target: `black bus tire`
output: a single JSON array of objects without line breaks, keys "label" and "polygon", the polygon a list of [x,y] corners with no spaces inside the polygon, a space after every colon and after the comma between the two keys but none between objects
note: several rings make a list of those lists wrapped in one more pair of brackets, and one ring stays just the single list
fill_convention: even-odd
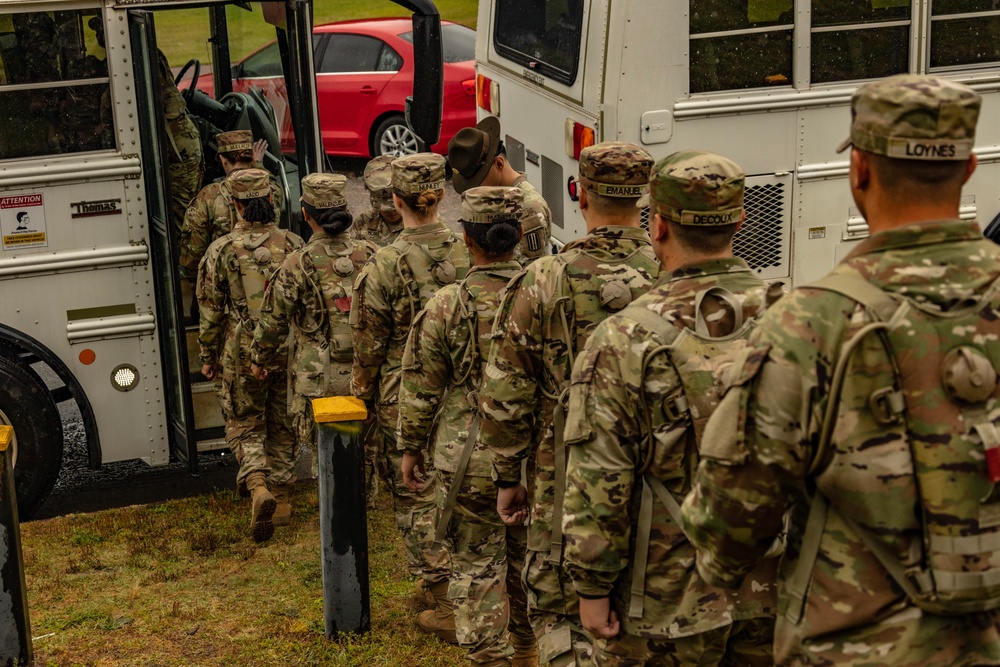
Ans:
[{"label": "black bus tire", "polygon": [[32,369],[15,359],[0,354],[0,423],[14,426],[14,436],[11,448],[19,517],[27,520],[37,511],[52,489],[59,474],[62,460],[63,440],[62,422],[57,408],[44,382]]}]

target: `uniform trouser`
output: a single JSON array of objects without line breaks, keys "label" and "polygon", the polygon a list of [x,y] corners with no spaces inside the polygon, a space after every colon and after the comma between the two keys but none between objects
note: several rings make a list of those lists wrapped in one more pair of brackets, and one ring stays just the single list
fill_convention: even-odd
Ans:
[{"label": "uniform trouser", "polygon": [[226,440],[240,467],[237,477],[237,486],[245,486],[246,478],[255,471],[265,473],[269,484],[281,485],[294,482],[294,466],[296,454],[296,442],[287,408],[287,377],[282,373],[277,373],[262,381],[256,380],[251,373],[249,360],[242,360],[240,369],[231,364],[224,365],[221,394],[223,413],[226,418]]},{"label": "uniform trouser", "polygon": [[175,223],[180,229],[185,212],[200,190],[203,173],[202,151],[200,135],[196,126],[185,114],[172,121],[168,122],[169,138],[173,145],[170,151],[168,170],[171,192],[171,212]]},{"label": "uniform trouser", "polygon": [[[507,630],[525,646],[533,643],[534,637],[527,615],[527,602],[521,579],[525,553],[526,529],[522,527],[508,528],[500,519],[496,511],[496,487],[490,478],[465,475],[445,534],[444,547],[451,555],[451,576],[448,595],[455,605],[456,638],[473,664],[495,664],[512,656],[514,651],[507,637]],[[444,511],[447,496],[455,480],[453,474],[440,471],[437,498],[439,508]]]},{"label": "uniform trouser", "polygon": [[736,667],[767,667],[774,664],[772,649],[773,643],[774,617],[741,621],[706,632],[676,639],[652,639],[623,634],[612,640],[598,640],[595,644],[595,662],[598,667],[703,667],[715,666]]},{"label": "uniform trouser", "polygon": [[395,519],[407,552],[408,568],[412,575],[422,578],[429,587],[449,579],[449,558],[445,549],[434,546],[435,520],[437,510],[435,498],[436,472],[429,467],[423,490],[411,491],[403,481],[401,469],[403,453],[397,448],[395,434],[398,417],[398,404],[377,404],[380,438],[383,479],[393,495]]},{"label": "uniform trouser", "polygon": [[549,552],[529,551],[526,555],[524,582],[528,600],[528,615],[538,643],[540,665],[552,667],[590,667],[593,663],[593,640],[579,623],[579,599],[565,571],[549,561]]}]

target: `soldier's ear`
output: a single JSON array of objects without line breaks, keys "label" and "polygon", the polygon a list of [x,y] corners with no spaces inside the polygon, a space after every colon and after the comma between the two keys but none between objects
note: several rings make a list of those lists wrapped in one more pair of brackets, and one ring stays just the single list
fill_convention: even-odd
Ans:
[{"label": "soldier's ear", "polygon": [[669,229],[666,222],[659,213],[653,213],[650,222],[649,230],[651,235],[651,238],[659,242],[664,242],[669,235]]},{"label": "soldier's ear", "polygon": [[589,200],[586,188],[581,187],[579,190],[579,197],[578,204],[581,211],[585,210],[589,205]]}]

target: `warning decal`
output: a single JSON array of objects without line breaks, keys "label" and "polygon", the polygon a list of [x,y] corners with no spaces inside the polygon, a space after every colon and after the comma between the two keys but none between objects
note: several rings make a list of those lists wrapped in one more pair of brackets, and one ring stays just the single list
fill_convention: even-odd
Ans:
[{"label": "warning decal", "polygon": [[41,247],[47,246],[46,226],[41,192],[24,195],[0,197],[0,228],[3,250],[13,250],[22,248]]}]

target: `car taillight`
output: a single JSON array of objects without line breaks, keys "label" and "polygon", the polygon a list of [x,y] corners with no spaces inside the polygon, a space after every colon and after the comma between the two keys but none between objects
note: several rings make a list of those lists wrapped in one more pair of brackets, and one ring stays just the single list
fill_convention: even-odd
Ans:
[{"label": "car taillight", "polygon": [[583,149],[595,144],[595,131],[591,128],[574,121],[571,119],[566,119],[565,149],[568,156],[579,161],[580,154]]},{"label": "car taillight", "polygon": [[477,81],[474,79],[470,79],[468,80],[462,81],[462,85],[465,92],[468,96],[473,96],[477,95]]},{"label": "car taillight", "polygon": [[476,82],[476,94],[478,107],[487,111],[495,115],[499,115],[499,87],[498,83],[483,75],[477,75]]}]

